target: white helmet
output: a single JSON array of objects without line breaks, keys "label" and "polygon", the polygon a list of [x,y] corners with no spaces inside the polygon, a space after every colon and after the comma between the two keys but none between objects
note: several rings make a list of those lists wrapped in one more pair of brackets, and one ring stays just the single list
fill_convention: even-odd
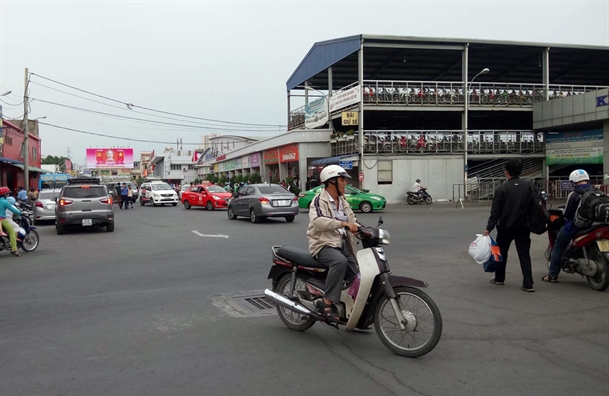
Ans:
[{"label": "white helmet", "polygon": [[569,181],[576,184],[577,183],[583,181],[589,181],[590,179],[589,175],[588,174],[585,170],[582,169],[578,169],[570,173],[569,180]]},{"label": "white helmet", "polygon": [[352,178],[345,170],[345,169],[338,165],[329,165],[322,170],[320,174],[320,181],[323,183],[333,178],[340,177]]}]

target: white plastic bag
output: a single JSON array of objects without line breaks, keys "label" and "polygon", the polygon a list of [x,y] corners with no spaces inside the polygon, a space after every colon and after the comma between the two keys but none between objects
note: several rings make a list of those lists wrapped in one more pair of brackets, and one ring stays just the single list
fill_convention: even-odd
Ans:
[{"label": "white plastic bag", "polygon": [[484,236],[481,234],[476,234],[477,239],[470,244],[469,249],[469,254],[478,264],[482,265],[490,259],[491,255],[491,240],[490,236]]}]

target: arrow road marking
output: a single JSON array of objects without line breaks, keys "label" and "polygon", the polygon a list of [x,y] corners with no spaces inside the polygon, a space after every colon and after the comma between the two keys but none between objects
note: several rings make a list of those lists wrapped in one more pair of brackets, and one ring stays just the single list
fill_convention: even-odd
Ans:
[{"label": "arrow road marking", "polygon": [[214,235],[208,234],[203,234],[195,230],[192,230],[192,234],[193,233],[201,237],[218,238],[223,238],[228,239],[229,237],[228,235],[218,234],[212,234]]}]

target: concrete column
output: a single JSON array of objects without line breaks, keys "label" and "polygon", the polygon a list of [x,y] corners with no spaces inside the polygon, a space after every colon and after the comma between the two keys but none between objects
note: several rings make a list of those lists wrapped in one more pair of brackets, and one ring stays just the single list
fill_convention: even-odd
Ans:
[{"label": "concrete column", "polygon": [[[358,137],[358,141],[359,149],[358,147],[359,157],[359,169],[361,173],[364,169],[364,110],[363,93],[364,59],[364,44],[362,39],[358,53],[358,81],[360,92],[359,115]],[[364,182],[360,183],[360,188],[364,188]]]},{"label": "concrete column", "polygon": [[603,184],[609,184],[609,121],[605,121],[603,128],[603,169],[604,179]]},{"label": "concrete column", "polygon": [[550,47],[543,49],[542,58],[542,81],[544,88],[544,100],[548,102],[550,93],[549,90],[549,55]]}]

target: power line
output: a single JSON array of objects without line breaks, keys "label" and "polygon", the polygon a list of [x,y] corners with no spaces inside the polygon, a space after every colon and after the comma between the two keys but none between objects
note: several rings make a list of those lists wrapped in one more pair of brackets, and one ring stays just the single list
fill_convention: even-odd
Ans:
[{"label": "power line", "polygon": [[149,108],[118,100],[88,91],[51,79],[34,73],[29,73],[31,74],[49,81],[95,96],[118,103],[122,104],[126,106],[130,109],[134,108],[140,108],[142,109],[160,113],[188,118],[227,124],[250,126],[281,127],[285,127],[285,124],[266,124],[248,123],[244,123],[220,120],[198,117],[186,115]]},{"label": "power line", "polygon": [[21,103],[15,104],[10,103],[5,101],[6,100],[0,99],[1,102],[5,103],[5,104],[13,107],[17,107],[22,105],[23,104],[23,100],[22,99]]},{"label": "power line", "polygon": [[96,111],[94,110],[77,107],[36,98],[32,98],[32,101],[36,101],[53,105],[102,115],[137,121],[157,124],[199,129],[220,131],[243,132],[279,132],[275,130],[241,129],[236,129],[212,127],[207,127],[196,125],[179,124],[133,117],[119,115],[115,114]]},{"label": "power line", "polygon": [[[149,143],[164,144],[168,144],[172,145],[176,143],[174,140],[173,142],[146,140],[140,139],[128,138],[116,136],[103,134],[92,132],[71,128],[60,126],[44,122],[39,122],[39,124],[45,125],[56,128],[75,132],[90,135],[111,138],[120,140]],[[195,143],[181,143],[187,145],[192,145],[199,146],[202,144],[199,142]]]}]

